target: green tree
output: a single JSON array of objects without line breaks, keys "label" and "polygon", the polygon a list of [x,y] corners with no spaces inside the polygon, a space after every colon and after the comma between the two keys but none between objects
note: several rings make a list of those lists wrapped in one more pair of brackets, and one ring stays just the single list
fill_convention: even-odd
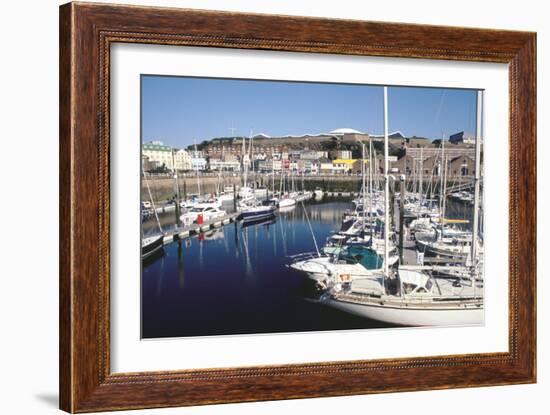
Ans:
[{"label": "green tree", "polygon": [[321,144],[321,149],[324,151],[329,151],[334,150],[337,148],[337,144],[336,141],[332,140],[330,141],[323,141]]}]

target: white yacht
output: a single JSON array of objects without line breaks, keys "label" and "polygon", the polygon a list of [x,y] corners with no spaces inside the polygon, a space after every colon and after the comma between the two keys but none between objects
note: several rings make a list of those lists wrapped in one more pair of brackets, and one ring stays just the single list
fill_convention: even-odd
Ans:
[{"label": "white yacht", "polygon": [[[474,325],[483,323],[483,283],[443,278],[436,278],[419,271],[400,269],[396,275],[387,279],[383,273],[379,273],[376,277],[362,278],[357,278],[346,284],[336,284],[322,299],[327,305],[358,316],[391,324],[403,326],[419,326]],[[394,286],[395,292],[390,293],[387,286]]]},{"label": "white yacht", "polygon": [[188,226],[194,223],[198,223],[202,221],[206,222],[222,218],[226,215],[226,211],[220,209],[216,206],[206,203],[198,204],[193,207],[187,212],[181,215],[180,219],[182,223]]}]

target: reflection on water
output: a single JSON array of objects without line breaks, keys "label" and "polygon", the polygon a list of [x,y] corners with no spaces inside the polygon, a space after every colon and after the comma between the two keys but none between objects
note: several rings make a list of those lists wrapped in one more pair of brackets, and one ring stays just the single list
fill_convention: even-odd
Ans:
[{"label": "reflection on water", "polygon": [[[263,222],[244,225],[234,223],[210,232],[165,246],[163,254],[155,260],[143,265],[142,282],[142,334],[144,338],[303,331],[383,327],[382,323],[361,319],[308,300],[307,295],[310,288],[304,278],[287,267],[288,260],[287,256],[316,250],[302,205],[279,211],[276,217]],[[330,201],[321,203],[312,202],[306,205],[314,234],[318,242],[324,242],[330,233],[338,229],[343,211],[351,207],[351,202]],[[164,220],[169,223],[170,217]]]},{"label": "reflection on water", "polygon": [[[386,327],[383,323],[362,319],[325,306],[310,299],[311,287],[303,277],[287,267],[288,256],[316,250],[302,205],[280,210],[275,218],[262,222],[243,225],[236,223],[165,246],[158,256],[143,264],[142,281],[142,337],[147,338],[197,336],[231,334],[286,332]],[[352,206],[349,201],[329,201],[319,202],[310,201],[305,206],[317,241],[321,246],[331,233],[339,229],[343,212]],[[472,208],[451,201],[448,206],[448,218],[471,219]],[[175,214],[167,213],[161,216],[165,228],[173,225]],[[146,226],[153,227],[149,222]]]}]

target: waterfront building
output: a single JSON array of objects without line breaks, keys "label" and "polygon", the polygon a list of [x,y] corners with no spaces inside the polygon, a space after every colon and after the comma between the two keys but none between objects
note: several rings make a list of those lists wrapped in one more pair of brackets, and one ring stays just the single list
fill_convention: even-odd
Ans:
[{"label": "waterfront building", "polygon": [[336,159],[332,161],[332,172],[338,174],[346,174],[351,172],[355,163],[358,160],[352,159]]},{"label": "waterfront building", "polygon": [[272,167],[273,171],[281,171],[283,168],[283,163],[281,159],[272,159]]},{"label": "waterfront building", "polygon": [[[361,159],[354,159],[354,162],[351,167],[351,172],[356,174],[360,174],[363,171],[361,167]],[[369,163],[368,159],[365,159],[364,162],[365,165],[365,169],[368,169],[368,163]]]},{"label": "waterfront building", "polygon": [[[384,163],[385,163],[383,154],[377,154],[373,159],[373,172],[377,172],[383,175],[384,171]],[[398,160],[397,156],[388,156],[388,161],[389,167],[390,169],[394,168],[394,165]]]},{"label": "waterfront building", "polygon": [[147,156],[142,154],[142,162],[143,170],[147,172],[148,172],[155,169],[159,167],[158,162],[154,161],[153,161]]},{"label": "waterfront building", "polygon": [[238,160],[224,160],[213,158],[209,158],[209,169],[215,171],[225,171],[236,172],[240,171],[240,164]]},{"label": "waterfront building", "polygon": [[297,163],[297,167],[300,172],[317,174],[318,172],[319,161],[317,160],[304,159],[300,159],[295,163]]},{"label": "waterfront building", "polygon": [[422,173],[425,177],[429,177],[430,175],[439,176],[441,169],[441,158],[440,154],[433,155],[429,157],[424,157],[422,162],[420,157],[416,158],[408,154],[406,154],[392,164],[392,168],[395,168],[397,173],[409,175],[416,175],[420,174],[420,169],[422,169]]},{"label": "waterfront building", "polygon": [[[422,165],[423,171],[423,175],[430,175],[439,176],[442,170],[441,167],[441,150],[439,154],[433,155],[424,159]],[[414,160],[421,161],[420,157]]]},{"label": "waterfront building", "polygon": [[147,157],[147,164],[143,164],[146,171],[163,166],[167,169],[172,170],[190,170],[192,167],[191,158],[190,154],[186,150],[173,148],[173,147],[166,145],[161,141],[157,140],[152,141],[142,145],[142,157]]},{"label": "waterfront building", "polygon": [[187,150],[181,149],[177,150],[173,148],[174,162],[175,166],[174,166],[176,170],[181,170],[186,171],[192,169],[192,161],[191,156]]},{"label": "waterfront building", "polygon": [[[435,176],[439,176],[443,172],[440,153],[426,158],[425,157],[421,164],[420,158],[416,159],[408,155],[403,156],[395,163],[391,166],[397,168],[399,173],[408,175],[415,174],[419,174],[421,169],[424,177]],[[470,176],[475,175],[475,160],[465,154],[451,158],[446,156],[447,168],[447,177]]]},{"label": "waterfront building", "polygon": [[256,165],[256,170],[263,173],[268,173],[273,171],[273,160],[271,159],[265,159],[263,160],[257,160]]},{"label": "waterfront building", "polygon": [[202,171],[206,170],[207,166],[207,161],[205,158],[199,157],[192,157],[191,160],[192,170],[197,171]]},{"label": "waterfront building", "polygon": [[173,166],[172,147],[165,145],[162,141],[158,140],[154,140],[149,142],[142,145],[142,155],[148,157],[148,160],[152,163],[156,163],[158,167],[164,166],[168,169],[172,170]]},{"label": "waterfront building", "polygon": [[[463,155],[467,156],[475,160],[475,147],[471,145],[461,143],[457,144],[449,145],[445,142],[444,154],[445,152],[446,157],[451,158],[457,157]],[[441,148],[436,146],[432,146],[428,147],[418,148],[413,148],[405,147],[405,154],[409,155],[418,160],[422,157],[426,160],[428,158],[432,156],[441,156]]]},{"label": "waterfront building", "polygon": [[410,175],[414,170],[420,167],[415,165],[415,158],[407,154],[406,154],[400,158],[392,164],[392,168],[396,168],[398,173],[403,174]]},{"label": "waterfront building", "polygon": [[340,150],[336,152],[336,159],[345,159],[347,160],[352,159],[352,151],[348,150]]},{"label": "waterfront building", "polygon": [[467,156],[463,155],[454,158],[449,161],[448,172],[449,176],[473,176],[475,173],[475,160]]},{"label": "waterfront building", "polygon": [[306,150],[305,150],[301,153],[300,158],[304,160],[317,160],[323,157],[328,157],[328,152],[326,151]]},{"label": "waterfront building", "polygon": [[449,136],[449,142],[453,144],[464,143],[464,144],[475,145],[475,137],[468,135],[463,131],[462,131]]},{"label": "waterfront building", "polygon": [[239,158],[234,154],[230,153],[227,153],[222,156],[221,160],[228,162],[239,162]]},{"label": "waterfront building", "polygon": [[319,159],[319,169],[320,173],[329,174],[331,174],[333,170],[333,164],[331,160],[325,157],[323,157]]}]

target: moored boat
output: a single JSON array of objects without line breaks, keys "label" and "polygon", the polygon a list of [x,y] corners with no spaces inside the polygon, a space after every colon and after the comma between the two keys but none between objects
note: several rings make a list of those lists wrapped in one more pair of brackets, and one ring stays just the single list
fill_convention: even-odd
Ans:
[{"label": "moored boat", "polygon": [[163,235],[154,235],[156,236],[143,237],[142,240],[141,253],[142,261],[150,257],[163,248]]},{"label": "moored boat", "polygon": [[243,203],[238,209],[240,213],[238,218],[243,221],[254,221],[262,219],[272,217],[275,213],[277,207],[271,204],[251,203]]}]

